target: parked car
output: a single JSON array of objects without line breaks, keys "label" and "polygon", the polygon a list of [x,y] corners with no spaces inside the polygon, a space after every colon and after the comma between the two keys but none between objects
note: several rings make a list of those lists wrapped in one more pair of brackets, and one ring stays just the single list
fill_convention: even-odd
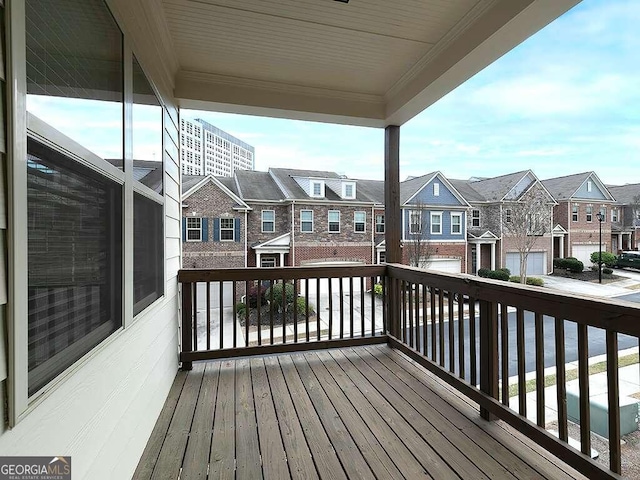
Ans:
[{"label": "parked car", "polygon": [[618,255],[617,260],[615,267],[620,268],[628,267],[640,269],[640,252],[626,251],[628,252],[623,252]]}]

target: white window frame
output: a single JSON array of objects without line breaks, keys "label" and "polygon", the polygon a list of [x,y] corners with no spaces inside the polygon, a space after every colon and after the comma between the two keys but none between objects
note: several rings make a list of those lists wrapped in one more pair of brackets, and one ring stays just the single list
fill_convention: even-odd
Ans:
[{"label": "white window frame", "polygon": [[260,258],[260,268],[275,268],[276,266],[276,258],[272,256],[263,257]]},{"label": "white window frame", "polygon": [[[235,240],[235,219],[233,218],[220,218],[219,233],[219,237],[221,242],[234,242]],[[223,239],[223,233],[222,235],[223,230],[226,231],[231,231],[231,239]],[[223,221],[231,221],[231,227],[223,227]]]},{"label": "white window frame", "polygon": [[[261,211],[261,232],[264,233],[273,233],[276,231],[275,218],[275,210],[271,209],[265,209]],[[265,220],[265,213],[266,213],[269,212],[273,213],[273,220]],[[265,230],[265,222],[274,224],[273,225],[273,229],[271,230]]]},{"label": "white window frame", "polygon": [[[442,235],[443,233],[443,212],[430,212],[430,234],[435,235]],[[434,225],[438,225],[439,226],[439,230],[438,232],[434,232]],[[439,222],[434,222],[434,217],[439,217]]]},{"label": "white window frame", "polygon": [[[409,213],[409,234],[413,235],[422,233],[422,211],[420,210],[410,210]],[[413,218],[411,217],[415,216],[416,214],[418,218],[418,222],[413,222]],[[419,226],[417,231],[413,230],[413,229],[414,224],[415,225]]]},{"label": "white window frame", "polygon": [[[364,211],[355,211],[354,214],[354,232],[357,233],[366,233],[366,212]],[[363,216],[363,220],[358,222],[357,217],[359,214]],[[358,230],[357,226],[361,224],[362,226],[362,230]]]},{"label": "white window frame", "polygon": [[511,208],[507,208],[506,210],[505,208],[505,223],[512,223],[512,210]]},{"label": "white window frame", "polygon": [[586,208],[586,214],[585,216],[586,222],[592,222],[593,220],[593,206],[591,205],[587,205]]},{"label": "white window frame", "polygon": [[[331,233],[340,233],[341,228],[340,224],[341,220],[340,218],[342,213],[338,210],[329,210],[327,214],[328,223],[327,224],[328,232]],[[338,218],[337,222],[331,220],[331,215],[332,213],[337,214]],[[337,223],[338,225],[338,230],[331,230],[331,224],[333,223]]]},{"label": "white window frame", "polygon": [[[185,227],[186,229],[186,237],[185,242],[202,242],[202,217],[191,216],[193,217],[186,217],[186,223]],[[197,231],[199,234],[197,239],[189,239],[189,231]],[[197,227],[189,227],[189,220],[198,220],[199,226]]]},{"label": "white window frame", "polygon": [[611,222],[618,222],[619,215],[618,212],[618,208],[612,208],[611,211]]},{"label": "white window frame", "polygon": [[587,192],[592,192],[592,181],[588,180],[590,181],[587,181]]},{"label": "white window frame", "polygon": [[606,206],[601,206],[599,209],[599,213],[603,215],[603,223],[607,223],[606,222],[607,217]]},{"label": "white window frame", "polygon": [[[384,234],[385,232],[385,215],[383,214],[376,214],[375,217],[375,233],[380,234]],[[379,217],[380,217],[382,221],[378,222]],[[379,227],[382,226],[381,230]]]},{"label": "white window frame", "polygon": [[572,207],[572,222],[578,222],[579,220],[579,207],[577,204],[573,204]]},{"label": "white window frame", "polygon": [[[324,181],[312,180],[310,182],[310,192],[309,190],[310,197],[319,198],[324,198],[325,196],[325,185]],[[320,194],[315,194],[315,186],[319,186],[320,188]]]},{"label": "white window frame", "polygon": [[[481,214],[480,209],[473,209],[472,212],[472,218],[471,223],[472,221],[472,227],[480,227],[481,225]],[[477,211],[477,217],[475,214]]]},{"label": "white window frame", "polygon": [[[355,182],[343,182],[342,185],[342,198],[345,199],[355,199],[356,197],[356,186]],[[352,193],[349,197],[347,194],[347,186],[351,186],[352,188]]]},{"label": "white window frame", "polygon": [[[451,213],[451,229],[450,227],[451,232],[449,232],[453,235],[462,235],[462,213]],[[453,219],[458,217],[459,221],[459,231],[457,232],[454,231],[454,223]]]},{"label": "white window frame", "polygon": [[[300,232],[303,233],[313,233],[314,231],[314,210],[305,209],[300,211]],[[303,213],[310,213],[311,215],[311,220],[303,220]],[[302,226],[306,223],[311,223],[311,229],[309,230],[304,230]]]},{"label": "white window frame", "polygon": [[440,184],[436,182],[433,185],[433,193],[434,197],[436,197],[440,195]]}]

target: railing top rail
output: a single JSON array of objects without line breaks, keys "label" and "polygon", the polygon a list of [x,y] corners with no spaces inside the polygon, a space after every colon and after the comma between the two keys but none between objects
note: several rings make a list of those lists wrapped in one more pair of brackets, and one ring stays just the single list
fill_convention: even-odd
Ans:
[{"label": "railing top rail", "polygon": [[245,268],[211,269],[181,269],[178,274],[178,282],[182,283],[218,281],[287,280],[326,278],[366,277],[383,276],[387,273],[386,265],[350,265],[348,266],[314,266],[292,267],[264,268],[251,267]]},{"label": "railing top rail", "polygon": [[560,292],[551,292],[543,287],[537,287],[498,281],[464,275],[429,271],[400,264],[387,264],[387,274],[392,277],[418,284],[423,284],[444,290],[466,295],[475,299],[501,303],[554,317],[635,336],[640,336],[640,307],[632,302],[617,300],[613,303],[610,299]]}]

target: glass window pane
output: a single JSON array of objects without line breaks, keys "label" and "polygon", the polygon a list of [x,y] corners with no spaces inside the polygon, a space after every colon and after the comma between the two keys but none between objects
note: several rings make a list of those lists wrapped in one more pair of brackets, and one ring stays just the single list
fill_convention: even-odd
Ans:
[{"label": "glass window pane", "polygon": [[133,99],[132,114],[133,122],[132,129],[134,169],[134,178],[158,193],[163,194],[162,118],[163,114],[161,105],[152,87],[139,64],[134,56],[133,63]]},{"label": "glass window pane", "polygon": [[30,395],[35,393],[121,326],[122,250],[122,188],[57,151],[29,138],[27,167],[28,263],[28,389]]},{"label": "glass window pane", "polygon": [[122,34],[103,0],[26,0],[26,34],[27,110],[54,128],[77,142],[95,154],[121,167],[123,155],[123,55]]},{"label": "glass window pane", "polygon": [[134,195],[134,316],[139,313],[164,293],[164,257],[163,206],[135,192]]}]

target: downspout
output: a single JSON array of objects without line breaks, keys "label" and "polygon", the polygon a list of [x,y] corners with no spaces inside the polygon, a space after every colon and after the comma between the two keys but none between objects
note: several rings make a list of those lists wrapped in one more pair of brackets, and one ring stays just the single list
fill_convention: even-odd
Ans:
[{"label": "downspout", "polygon": [[247,268],[248,266],[248,211],[249,210],[245,209],[245,217],[244,228],[245,232],[244,237],[244,267]]},{"label": "downspout", "polygon": [[[553,269],[554,249],[553,216],[553,205],[551,205],[550,208],[550,214],[551,212],[550,219],[550,227],[551,247],[550,249],[551,253],[551,257],[548,261],[548,267],[547,265],[548,274],[549,274],[553,273]],[[549,266],[549,261],[550,263],[550,269]]]},{"label": "downspout", "polygon": [[504,252],[505,248],[504,244],[503,221],[503,205],[502,203],[498,206],[500,207],[499,214],[499,220],[500,236],[499,234],[501,248],[499,253],[500,257],[500,263],[498,268],[505,268],[506,266],[504,262],[504,256],[505,256]]},{"label": "downspout", "polygon": [[463,230],[464,240],[464,274],[468,273],[468,252],[469,246],[467,228],[468,214],[467,216],[468,211],[466,209],[463,213],[463,217],[461,222]]},{"label": "downspout", "polygon": [[292,200],[291,207],[291,235],[290,258],[291,266],[295,266],[295,227],[295,200]]},{"label": "downspout", "polygon": [[[571,247],[571,226],[572,222],[571,211],[571,201],[569,200],[567,204],[567,220],[568,218],[567,225],[567,248],[565,252],[565,258],[567,257],[567,253],[571,253],[570,254],[569,256],[573,255],[573,253]],[[578,214],[579,216],[579,211]]]}]

